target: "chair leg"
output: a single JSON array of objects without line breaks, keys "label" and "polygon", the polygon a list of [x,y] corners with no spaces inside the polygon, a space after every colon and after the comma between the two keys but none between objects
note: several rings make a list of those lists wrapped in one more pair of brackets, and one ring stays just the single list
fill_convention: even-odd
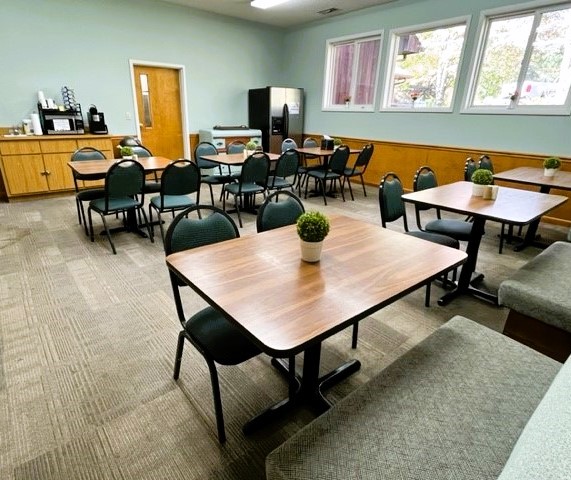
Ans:
[{"label": "chair leg", "polygon": [[240,210],[239,206],[238,195],[235,195],[234,198],[235,208],[238,216],[239,224],[240,228],[243,228],[243,226],[241,218]]},{"label": "chair leg", "polygon": [[[159,210],[157,213],[159,226],[162,240],[162,241],[164,245],[164,231],[163,222],[161,217],[161,213]],[[152,224],[150,221],[151,229],[153,229]],[[154,235],[154,229],[153,231],[153,237]],[[172,213],[173,213],[174,216],[174,210]]]},{"label": "chair leg", "polygon": [[344,191],[345,185],[345,178],[343,178],[343,182],[342,183],[340,177],[338,180],[340,192],[341,192],[343,202],[347,201],[345,199]]},{"label": "chair leg", "polygon": [[105,218],[105,215],[102,214],[101,216],[107,236],[113,252],[113,254],[116,254],[116,250],[111,238],[111,234],[108,227],[107,222]]},{"label": "chair leg", "polygon": [[326,181],[321,179],[319,179],[319,183],[321,187],[321,190],[325,206],[327,206],[326,193]]},{"label": "chair leg", "polygon": [[[354,197],[353,193],[350,179],[347,179],[347,184],[348,182],[349,189],[351,196],[352,201],[354,201]],[[345,178],[343,182],[344,184],[345,182]]]},{"label": "chair leg", "polygon": [[502,223],[501,226],[500,238],[499,247],[499,254],[502,254],[503,249],[503,245],[505,237],[505,223]]},{"label": "chair leg", "polygon": [[179,377],[182,358],[184,346],[185,336],[185,331],[183,330],[179,333],[178,338],[177,347],[175,357],[173,376],[173,380],[178,380]]},{"label": "chair leg", "polygon": [[226,440],[223,414],[218,377],[215,364],[212,360],[206,359],[209,369],[211,378],[213,397],[214,402],[216,419],[219,442],[223,444]]},{"label": "chair leg", "polygon": [[[153,206],[150,202],[149,205],[149,224],[153,235],[154,237],[154,232],[153,219],[152,212]],[[160,218],[160,213],[158,212],[157,213],[159,216],[159,220]]]},{"label": "chair leg", "polygon": [[89,234],[91,242],[94,242],[94,233],[92,221],[92,212],[91,208],[88,208],[89,229]]},{"label": "chair leg", "polygon": [[210,192],[211,199],[211,203],[213,207],[214,205],[214,201],[212,185],[210,184],[208,184]]},{"label": "chair leg", "polygon": [[80,209],[80,205],[81,203],[78,197],[76,195],[75,201],[76,199],[76,206],[78,218],[78,221],[79,225],[82,225],[82,219]]},{"label": "chair leg", "polygon": [[357,346],[358,334],[359,323],[357,322],[353,325],[352,338],[352,342],[351,347],[352,349],[356,349]]},{"label": "chair leg", "polygon": [[425,307],[430,307],[431,288],[431,282],[428,282],[426,286],[425,303]]},{"label": "chair leg", "polygon": [[[85,210],[81,201],[79,201],[79,206],[81,214],[83,220],[83,224],[86,236],[89,236],[88,228],[86,219],[85,214]],[[81,226],[81,222],[80,220],[80,224]]]},{"label": "chair leg", "polygon": [[361,183],[363,188],[364,195],[365,197],[367,196],[364,180],[363,174],[360,174]]},{"label": "chair leg", "polygon": [[[152,231],[143,205],[136,209],[142,214],[147,230],[151,243],[154,243],[154,235]],[[159,214],[159,220],[160,218],[160,212]],[[161,230],[162,232],[162,228],[161,226]]]}]

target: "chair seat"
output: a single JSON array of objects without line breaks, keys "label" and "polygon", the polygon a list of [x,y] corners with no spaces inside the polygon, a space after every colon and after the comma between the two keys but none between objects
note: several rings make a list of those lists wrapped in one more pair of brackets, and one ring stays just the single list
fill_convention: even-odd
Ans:
[{"label": "chair seat", "polygon": [[212,307],[206,307],[189,318],[186,322],[184,328],[188,335],[194,339],[208,352],[208,356],[218,363],[224,365],[235,365],[245,361],[259,354],[260,350],[244,337],[241,331],[227,320],[224,316]]},{"label": "chair seat", "polygon": [[247,194],[260,193],[264,191],[264,187],[254,183],[242,183],[240,191],[240,184],[236,183],[231,183],[226,185],[225,185],[224,189],[229,192],[236,195],[240,193]]},{"label": "chair seat", "polygon": [[269,187],[274,189],[289,188],[294,184],[285,178],[281,177],[270,176],[268,179],[268,185]]},{"label": "chair seat", "polygon": [[427,232],[431,232],[446,235],[462,241],[469,241],[471,236],[472,227],[473,223],[461,220],[449,219],[437,219],[431,221],[426,224],[425,229]]},{"label": "chair seat", "polygon": [[79,190],[76,195],[77,199],[81,201],[90,201],[104,196],[105,192],[104,188],[96,188],[92,189]]},{"label": "chair seat", "polygon": [[204,183],[214,185],[219,185],[229,183],[235,180],[234,179],[231,175],[208,175],[206,176],[202,176],[201,178],[201,182]]},{"label": "chair seat", "polygon": [[146,193],[159,193],[161,189],[161,185],[160,182],[151,181],[147,181],[145,182],[144,191]]},{"label": "chair seat", "polygon": [[363,172],[360,170],[355,170],[355,172],[353,168],[345,168],[343,174],[345,176],[349,177],[362,175]]},{"label": "chair seat", "polygon": [[[164,195],[163,200],[163,209],[166,210],[183,208],[192,206],[196,203],[187,195]],[[160,210],[161,208],[161,196],[155,196],[150,199],[150,203],[155,207]]]},{"label": "chair seat", "polygon": [[312,177],[314,178],[331,180],[329,179],[336,179],[341,178],[341,175],[337,173],[330,171],[322,169],[311,169],[307,171],[307,175]]},{"label": "chair seat", "polygon": [[[108,211],[124,210],[140,206],[140,202],[137,200],[130,197],[121,197],[119,198],[109,198],[109,204]],[[100,213],[105,211],[105,198],[98,198],[90,201],[90,207]]]},{"label": "chair seat", "polygon": [[435,233],[423,231],[410,231],[405,233],[410,236],[411,236],[425,240],[445,246],[451,247],[452,248],[459,249],[459,241],[453,238],[449,237],[445,235]]}]

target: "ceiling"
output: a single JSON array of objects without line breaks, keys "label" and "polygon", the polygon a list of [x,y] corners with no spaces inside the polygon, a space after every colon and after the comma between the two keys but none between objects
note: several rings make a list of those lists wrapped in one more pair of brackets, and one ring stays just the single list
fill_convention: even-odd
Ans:
[{"label": "ceiling", "polygon": [[[255,8],[250,6],[250,0],[159,0],[166,2],[194,8],[214,13],[284,28],[288,28],[307,23],[373,6],[394,2],[395,0],[289,0],[285,3],[265,10]],[[335,8],[339,10],[324,15],[317,12]]]}]

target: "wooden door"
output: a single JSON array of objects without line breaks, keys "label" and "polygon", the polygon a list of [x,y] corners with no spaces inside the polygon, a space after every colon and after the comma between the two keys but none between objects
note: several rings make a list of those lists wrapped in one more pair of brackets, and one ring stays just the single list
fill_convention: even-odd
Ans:
[{"label": "wooden door", "polygon": [[178,69],[139,65],[134,65],[134,74],[141,143],[155,155],[175,159],[184,157],[184,152],[180,81]]}]

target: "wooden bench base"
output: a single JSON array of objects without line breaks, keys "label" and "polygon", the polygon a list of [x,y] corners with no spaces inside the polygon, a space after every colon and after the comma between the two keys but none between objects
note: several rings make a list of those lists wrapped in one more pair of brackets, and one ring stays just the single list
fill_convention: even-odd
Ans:
[{"label": "wooden bench base", "polygon": [[505,335],[546,355],[560,362],[565,362],[571,353],[571,333],[510,309],[503,331]]}]

